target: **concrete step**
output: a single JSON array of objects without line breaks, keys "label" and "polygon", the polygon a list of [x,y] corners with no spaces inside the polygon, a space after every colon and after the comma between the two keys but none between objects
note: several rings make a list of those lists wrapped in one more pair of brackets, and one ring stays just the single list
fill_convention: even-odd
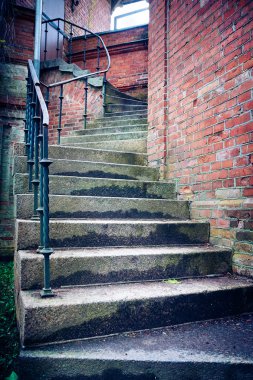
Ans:
[{"label": "concrete step", "polygon": [[119,97],[119,98],[127,100],[134,100],[140,102],[140,100],[143,104],[147,105],[147,103],[140,99],[132,96],[119,90],[113,86],[108,82],[107,81],[106,90],[106,96],[110,97],[111,96]]},{"label": "concrete step", "polygon": [[131,110],[117,111],[116,113],[116,109],[114,112],[105,112],[104,117],[107,118],[107,117],[112,118],[119,117],[126,118],[130,117],[134,118],[140,116],[144,117],[143,116],[147,117],[147,109],[143,108],[139,110]]},{"label": "concrete step", "polygon": [[[82,196],[60,195],[50,195],[50,218],[76,218],[123,219],[189,219],[189,206],[187,201],[170,200],[160,199],[130,198]],[[21,219],[30,219],[33,215],[33,194],[18,194],[15,199],[16,218]]]},{"label": "concrete step", "polygon": [[[209,235],[209,224],[204,222],[195,222],[187,220],[183,221],[167,220],[127,220],[73,219],[70,220],[50,219],[50,243],[52,247],[91,247],[126,246],[153,246],[189,244],[195,245],[208,243]],[[39,221],[17,219],[16,226],[16,241],[17,249],[37,249],[39,240]]]},{"label": "concrete step", "polygon": [[[76,146],[72,147],[61,145],[49,145],[49,155],[52,160],[56,159],[81,160],[85,161],[106,162],[123,164],[138,165],[146,165],[147,161],[146,155],[142,153],[125,152],[121,152],[113,151],[102,149],[96,149],[84,147]],[[15,154],[19,156],[25,156],[25,145],[22,143],[16,143],[14,150]]]},{"label": "concrete step", "polygon": [[253,311],[253,280],[237,279],[229,277],[221,277],[217,278],[207,278],[182,280],[177,283],[170,283],[165,281],[140,283],[106,285],[55,289],[56,296],[51,298],[41,298],[38,291],[20,291],[18,300],[19,308],[19,315],[18,320],[22,345],[26,346],[34,344],[77,339],[152,328],[222,317]]},{"label": "concrete step", "polygon": [[253,368],[252,350],[253,344],[253,313],[249,313],[239,316],[222,318],[180,325],[113,336],[45,346],[21,351],[19,380],[54,380],[57,372],[57,379],[68,379],[135,380],[215,380],[224,380],[237,379],[252,380]]},{"label": "concrete step", "polygon": [[[57,160],[56,158],[50,166],[50,174],[70,176],[76,176],[89,177],[104,178],[127,179],[136,180],[134,179],[148,180],[152,180],[157,181],[159,178],[159,173],[157,169],[144,166],[109,163],[98,162],[71,160],[61,159]],[[16,156],[14,160],[14,173],[25,173],[27,169],[26,158],[25,156]]]},{"label": "concrete step", "polygon": [[143,131],[125,132],[102,134],[90,134],[78,136],[74,136],[62,137],[61,139],[61,143],[62,145],[71,143],[92,142],[110,141],[115,140],[139,139],[142,139],[147,137],[147,131],[145,130],[141,130]]},{"label": "concrete step", "polygon": [[147,122],[147,110],[143,111],[135,112],[113,113],[115,114],[109,113],[105,113],[105,115],[94,120],[94,121],[99,123],[110,122],[116,122],[119,124],[126,122],[129,122],[134,121],[137,123],[138,123],[142,120],[146,120]]},{"label": "concrete step", "polygon": [[147,124],[133,124],[135,125],[115,126],[96,128],[91,128],[84,130],[74,131],[68,136],[77,135],[81,136],[84,135],[91,135],[104,134],[121,133],[130,132],[143,131],[147,129]]},{"label": "concrete step", "polygon": [[127,140],[116,140],[110,141],[96,142],[74,143],[70,143],[72,148],[73,147],[77,147],[99,149],[104,149],[108,150],[125,152],[142,153],[146,153],[147,151],[147,143],[146,139],[129,139]]},{"label": "concrete step", "polygon": [[107,117],[99,119],[91,120],[88,121],[87,125],[87,129],[108,127],[113,127],[135,125],[143,124],[147,125],[147,119],[145,115],[145,117],[135,118],[135,116],[130,117],[125,119],[123,118],[118,117],[112,118]]},{"label": "concrete step", "polygon": [[[126,98],[122,96],[120,95],[122,94],[116,94],[110,95],[112,94],[107,94],[106,97],[106,105],[112,104],[116,104],[133,105],[141,105],[147,107],[147,103],[135,98]],[[117,96],[118,95],[120,96]]]},{"label": "concrete step", "polygon": [[[175,199],[176,196],[175,191],[175,186],[173,183],[165,182],[144,181],[101,178],[78,177],[74,176],[65,176],[49,175],[50,183],[50,194],[69,195],[98,196],[121,197],[161,199]],[[14,177],[14,194],[22,194],[28,192],[28,174],[21,174],[17,173]]]},{"label": "concrete step", "polygon": [[[51,256],[51,287],[56,288],[63,286],[136,281],[153,280],[198,276],[202,276],[227,273],[231,271],[231,250],[223,248],[206,246],[155,247],[135,248],[96,248],[57,250]],[[31,289],[42,289],[43,285],[43,256],[38,254],[33,251],[17,251],[15,258],[16,275],[19,280],[19,288],[24,290]]]},{"label": "concrete step", "polygon": [[147,109],[147,105],[140,105],[130,104],[118,103],[115,103],[111,104],[107,104],[106,107],[106,112],[108,113],[113,112],[111,113],[126,112],[124,111],[131,112],[146,111]]}]

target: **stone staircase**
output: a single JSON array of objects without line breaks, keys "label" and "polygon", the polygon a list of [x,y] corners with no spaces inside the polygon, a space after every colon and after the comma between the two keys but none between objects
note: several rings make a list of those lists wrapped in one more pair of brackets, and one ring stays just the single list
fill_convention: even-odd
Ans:
[{"label": "stone staircase", "polygon": [[[231,250],[209,245],[209,223],[190,221],[188,202],[176,200],[175,184],[159,181],[158,169],[147,167],[146,150],[147,124],[146,107],[133,104],[120,109],[117,99],[108,111],[114,111],[95,121],[87,129],[62,138],[63,146],[50,146],[49,155],[53,160],[50,170],[50,227],[51,245],[55,251],[51,258],[51,284],[56,296],[52,298],[40,298],[39,291],[43,285],[43,257],[36,253],[39,240],[39,222],[32,219],[33,195],[28,193],[28,179],[23,144],[16,144],[14,166],[14,190],[16,202],[16,250],[15,259],[17,312],[22,348],[20,356],[20,379],[75,380],[112,380],[253,379],[253,359],[240,348],[238,342],[246,340],[248,345],[253,343],[252,323],[243,331],[241,325],[252,319],[251,313],[235,318],[230,316],[253,312],[253,281],[231,275]],[[224,332],[234,331],[227,341],[227,347],[223,342]],[[214,340],[222,342],[215,345]]]}]

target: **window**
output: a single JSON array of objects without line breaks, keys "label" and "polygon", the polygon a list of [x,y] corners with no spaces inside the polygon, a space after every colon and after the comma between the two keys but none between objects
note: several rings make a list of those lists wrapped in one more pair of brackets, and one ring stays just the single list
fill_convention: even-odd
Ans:
[{"label": "window", "polygon": [[115,30],[127,28],[147,24],[149,21],[149,4],[145,1],[138,1],[140,2],[125,5],[117,7],[112,14],[112,18],[111,29]]}]

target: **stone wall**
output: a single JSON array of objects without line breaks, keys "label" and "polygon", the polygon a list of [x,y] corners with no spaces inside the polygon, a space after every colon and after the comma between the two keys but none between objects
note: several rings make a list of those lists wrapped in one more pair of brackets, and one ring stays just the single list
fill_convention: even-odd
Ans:
[{"label": "stone wall", "polygon": [[252,1],[202,0],[187,2],[179,0],[164,1],[150,0],[151,21],[149,32],[149,129],[149,159],[150,165],[159,167],[166,178],[176,182],[179,199],[190,199],[192,218],[209,221],[211,225],[211,243],[230,247],[234,250],[233,263],[234,272],[253,276],[253,234],[252,230],[253,222],[253,155],[252,135],[253,117],[252,111],[253,101],[253,57],[252,42],[253,18]]},{"label": "stone wall", "polygon": [[19,65],[1,63],[0,66],[0,149],[0,256],[8,256],[13,253],[14,245],[14,219],[12,181],[12,169],[13,147],[15,142],[23,141],[24,137],[23,131],[24,123],[24,101],[26,89],[26,82],[25,78],[27,74],[26,67]]}]

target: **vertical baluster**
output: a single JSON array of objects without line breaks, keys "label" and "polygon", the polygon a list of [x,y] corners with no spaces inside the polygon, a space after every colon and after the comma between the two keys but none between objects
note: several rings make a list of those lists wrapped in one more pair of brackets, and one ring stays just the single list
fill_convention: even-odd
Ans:
[{"label": "vertical baluster", "polygon": [[[40,179],[39,186],[39,206],[37,209],[38,215],[39,213],[40,223],[40,244],[37,251],[39,253],[42,249],[44,245],[43,230],[43,167],[40,162],[39,170],[39,181]],[[42,116],[40,119],[39,134],[38,136],[39,148],[40,161],[43,159],[43,133]],[[40,111],[40,117],[41,115],[41,109]]]},{"label": "vertical baluster", "polygon": [[35,89],[33,84],[31,93],[32,92],[30,104],[30,132],[30,136],[29,141],[30,139],[29,154],[29,160],[27,161],[28,167],[28,171],[29,179],[28,188],[29,192],[32,192],[33,169],[34,163],[34,118],[33,120],[35,109]]},{"label": "vertical baluster", "polygon": [[71,23],[70,28],[70,32],[69,36],[70,34],[68,45],[69,61],[69,63],[72,63],[72,45],[73,31],[73,27]]},{"label": "vertical baluster", "polygon": [[29,90],[29,68],[28,71],[28,75],[26,79],[27,83],[26,88],[27,88],[26,101],[26,110],[24,122],[24,135],[25,151],[25,155],[28,156],[28,145],[27,147],[28,141],[28,131],[29,133],[28,125],[28,120],[29,102],[29,94],[28,96]]},{"label": "vertical baluster", "polygon": [[[27,90],[28,88],[27,99],[27,114],[26,129],[28,130],[27,133],[27,138],[26,147],[27,157],[29,158],[30,145],[30,140],[31,122],[31,104],[32,88],[32,84],[31,75],[29,69],[28,70],[28,80],[27,85],[28,83]],[[27,172],[29,172],[29,165],[27,162]]]},{"label": "vertical baluster", "polygon": [[103,112],[105,116],[106,108],[106,87],[107,81],[106,76],[106,72],[104,73],[103,82]]},{"label": "vertical baluster", "polygon": [[83,68],[85,69],[86,63],[86,43],[87,39],[86,30],[84,32],[84,44],[83,59],[84,64]]},{"label": "vertical baluster", "polygon": [[35,102],[35,110],[33,119],[34,121],[34,178],[32,182],[34,189],[34,204],[33,215],[32,219],[38,219],[38,214],[37,210],[38,208],[39,182],[40,184],[39,175],[39,134],[40,118],[39,105],[37,96],[36,95]]},{"label": "vertical baluster", "polygon": [[85,78],[84,96],[84,129],[88,128],[87,127],[87,118],[88,114],[87,114],[88,98],[88,78]]},{"label": "vertical baluster", "polygon": [[60,29],[59,24],[59,19],[57,22],[57,45],[56,49],[57,55],[57,60],[59,57],[59,52],[60,48],[59,47],[59,33]]},{"label": "vertical baluster", "polygon": [[98,37],[97,50],[97,66],[96,70],[99,71],[100,67],[100,40]]},{"label": "vertical baluster", "polygon": [[44,61],[46,61],[47,55],[47,42],[48,28],[48,24],[46,21],[45,26],[45,38],[44,53]]},{"label": "vertical baluster", "polygon": [[[49,247],[49,186],[49,167],[52,161],[48,159],[48,125],[44,124],[43,127],[43,145],[42,158],[40,162],[43,168],[43,247],[40,251],[44,257],[44,286],[41,292],[41,297],[50,297],[54,296],[50,284],[50,256],[53,252],[53,249]],[[47,89],[47,105],[49,101],[49,89]]]},{"label": "vertical baluster", "polygon": [[63,94],[63,85],[61,85],[60,88],[60,94],[59,98],[60,100],[59,111],[58,128],[57,127],[58,135],[58,144],[60,144],[61,133],[62,127],[61,128],[62,120],[62,105],[64,97]]}]

